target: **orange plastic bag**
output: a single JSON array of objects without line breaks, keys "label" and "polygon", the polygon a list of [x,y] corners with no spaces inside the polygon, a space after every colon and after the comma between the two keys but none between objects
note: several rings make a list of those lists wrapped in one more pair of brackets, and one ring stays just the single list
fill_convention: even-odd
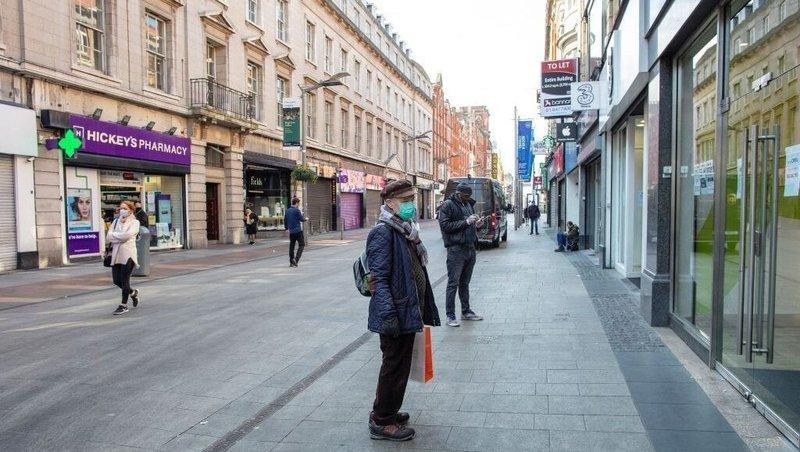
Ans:
[{"label": "orange plastic bag", "polygon": [[426,383],[432,380],[434,376],[431,326],[424,326],[423,331],[415,334],[410,379],[416,381]]}]

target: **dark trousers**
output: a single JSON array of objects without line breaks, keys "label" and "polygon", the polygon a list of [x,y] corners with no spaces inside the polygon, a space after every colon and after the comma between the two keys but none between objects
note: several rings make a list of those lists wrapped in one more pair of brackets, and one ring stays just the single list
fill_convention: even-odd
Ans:
[{"label": "dark trousers", "polygon": [[446,292],[446,313],[448,317],[455,317],[455,302],[456,292],[458,292],[462,313],[470,309],[469,298],[470,300],[469,287],[476,259],[476,250],[472,247],[461,247],[455,246],[447,249],[447,266],[448,282]]},{"label": "dark trousers", "polygon": [[411,367],[415,334],[409,334],[394,336],[380,334],[380,346],[382,353],[382,364],[380,369],[373,409],[370,418],[378,425],[390,425],[396,423],[396,416],[402,405]]},{"label": "dark trousers", "polygon": [[[299,232],[297,233],[290,233],[290,240],[289,257],[291,262],[298,263],[302,255],[305,245],[305,241],[303,232]],[[295,247],[297,244],[297,252],[295,255]]]},{"label": "dark trousers", "polygon": [[530,234],[534,234],[534,231],[537,235],[539,234],[538,227],[538,219],[531,219],[531,230]]},{"label": "dark trousers", "polygon": [[112,267],[112,275],[113,283],[121,289],[122,295],[121,303],[126,304],[129,296],[132,291],[130,284],[130,279],[132,271],[134,267],[134,263],[132,259],[130,259],[124,264],[114,264]]}]

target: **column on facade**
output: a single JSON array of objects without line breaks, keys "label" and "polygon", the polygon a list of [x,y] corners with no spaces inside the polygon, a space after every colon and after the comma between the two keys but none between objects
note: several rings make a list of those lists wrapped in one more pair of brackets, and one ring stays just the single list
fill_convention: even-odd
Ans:
[{"label": "column on facade", "polygon": [[224,235],[226,243],[238,244],[242,242],[244,230],[243,229],[244,190],[243,183],[243,172],[244,136],[238,134],[231,139],[232,145],[225,154],[224,161],[225,184],[224,197],[224,206],[222,206],[226,225]]},{"label": "column on facade", "polygon": [[208,243],[206,230],[207,226],[206,197],[206,142],[193,139],[191,149],[191,171],[187,179],[188,205],[188,221],[187,226],[189,248],[202,248],[206,247]]},{"label": "column on facade", "polygon": [[45,150],[44,146],[40,146],[39,155],[34,161],[34,175],[37,244],[39,256],[39,268],[63,265],[65,258],[64,240],[63,233],[64,229],[63,220],[64,216],[62,196],[63,192],[62,188],[61,157],[59,152]]}]

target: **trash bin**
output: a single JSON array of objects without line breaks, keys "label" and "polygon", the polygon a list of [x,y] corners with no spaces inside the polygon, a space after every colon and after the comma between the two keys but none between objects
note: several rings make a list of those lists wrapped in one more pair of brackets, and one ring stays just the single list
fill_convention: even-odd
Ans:
[{"label": "trash bin", "polygon": [[149,276],[150,270],[150,240],[151,236],[148,227],[141,226],[139,232],[139,234],[136,240],[137,255],[138,261],[138,267],[133,270],[132,276],[141,277],[145,277]]}]

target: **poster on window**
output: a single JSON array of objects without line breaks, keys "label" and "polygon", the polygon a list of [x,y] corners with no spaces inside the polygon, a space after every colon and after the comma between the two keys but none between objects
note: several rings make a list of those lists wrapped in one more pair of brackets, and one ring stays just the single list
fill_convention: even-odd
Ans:
[{"label": "poster on window", "polygon": [[71,188],[67,190],[67,206],[68,228],[68,232],[75,232],[88,231],[92,229],[93,221],[92,196],[91,189],[79,189]]},{"label": "poster on window", "polygon": [[784,197],[797,197],[800,193],[800,145],[795,145],[786,148],[785,171]]}]

